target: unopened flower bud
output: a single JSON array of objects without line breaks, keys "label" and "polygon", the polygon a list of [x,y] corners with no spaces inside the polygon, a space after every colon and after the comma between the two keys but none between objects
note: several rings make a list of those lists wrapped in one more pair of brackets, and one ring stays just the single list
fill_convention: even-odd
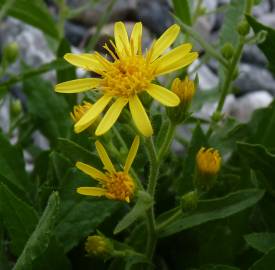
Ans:
[{"label": "unopened flower bud", "polygon": [[245,36],[249,33],[250,29],[250,26],[246,20],[242,20],[238,25],[237,28],[237,32],[238,30],[239,35],[244,36]]},{"label": "unopened flower bud", "polygon": [[221,112],[216,111],[216,113],[215,111],[211,118],[213,120],[211,121],[218,122],[222,119],[223,115]]},{"label": "unopened flower bud", "polygon": [[[86,101],[85,100],[83,105],[75,105],[72,112],[71,111],[70,115],[74,123],[78,122],[87,111],[91,108],[92,108],[93,104],[89,102]],[[96,127],[96,123],[99,121],[100,117],[100,116],[87,123],[85,129],[93,126],[94,128]],[[92,135],[94,132],[94,130],[92,130],[91,133]],[[94,123],[95,123],[95,125],[91,125]]]},{"label": "unopened flower bud", "polygon": [[200,190],[207,190],[211,189],[214,184],[221,166],[221,157],[218,151],[212,148],[205,149],[207,148],[202,147],[199,151],[196,156],[196,172],[194,182],[195,186]]},{"label": "unopened flower bud", "polygon": [[191,191],[182,196],[181,203],[182,210],[186,212],[190,212],[196,209],[197,207],[198,202],[199,198],[198,193],[195,191]]},{"label": "unopened flower bud", "polygon": [[233,45],[231,43],[227,42],[223,45],[223,46],[221,50],[221,52],[224,58],[228,60],[230,60],[232,58],[234,51]]},{"label": "unopened flower bud", "polygon": [[190,78],[186,77],[184,80],[180,80],[179,78],[174,79],[173,83],[171,88],[174,93],[178,95],[182,104],[186,105],[190,103],[194,95],[195,91],[195,86],[194,81],[188,79]]},{"label": "unopened flower bud", "polygon": [[15,117],[19,115],[22,111],[22,107],[21,102],[19,99],[16,99],[11,101],[10,111],[12,116]]},{"label": "unopened flower bud", "polygon": [[188,110],[195,92],[195,83],[187,77],[183,80],[178,79],[180,78],[173,79],[175,80],[172,83],[171,90],[176,94],[177,94],[180,99],[180,103],[178,107],[168,108],[167,113],[168,111],[168,115],[172,121],[176,123],[180,123],[186,119],[188,115]]},{"label": "unopened flower bud", "polygon": [[19,54],[19,47],[17,43],[16,42],[12,42],[10,43],[5,47],[3,52],[4,56],[4,59],[8,62],[6,63],[11,64],[15,62]]},{"label": "unopened flower bud", "polygon": [[94,235],[88,237],[85,244],[85,249],[88,255],[93,256],[101,257],[105,258],[111,255],[111,254],[113,250],[113,246],[110,240],[109,241],[106,237],[99,235]]}]

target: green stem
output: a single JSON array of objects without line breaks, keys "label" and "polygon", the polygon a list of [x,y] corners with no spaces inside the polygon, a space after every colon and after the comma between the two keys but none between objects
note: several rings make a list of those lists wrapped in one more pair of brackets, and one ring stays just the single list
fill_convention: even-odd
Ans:
[{"label": "green stem", "polygon": [[[230,92],[231,87],[234,80],[234,74],[237,66],[241,57],[242,53],[245,43],[245,38],[244,36],[240,36],[240,38],[239,43],[227,70],[227,72],[223,86],[221,90],[221,95],[218,104],[217,108],[214,113],[212,117],[216,114],[216,115],[220,115],[221,111],[222,111],[227,94]],[[245,13],[250,15],[254,4],[254,0],[247,0],[246,2],[246,6]],[[206,135],[208,139],[212,133],[213,129],[213,123],[214,121],[212,120]]]},{"label": "green stem", "polygon": [[100,19],[97,25],[95,34],[92,37],[89,41],[87,47],[86,46],[86,51],[92,51],[94,48],[100,37],[100,34],[103,27],[108,20],[109,20],[113,7],[117,0],[111,0],[106,10],[100,18]]},{"label": "green stem", "polygon": [[178,209],[174,214],[163,222],[158,225],[156,229],[157,233],[158,232],[162,230],[170,224],[182,214],[182,210],[180,209]]},{"label": "green stem", "polygon": [[[150,170],[148,184],[147,188],[147,192],[154,198],[157,181],[159,170],[159,165],[156,151],[152,137],[151,137],[145,141],[148,154],[150,163]],[[147,222],[147,228],[148,232],[147,239],[146,251],[146,255],[149,260],[152,260],[157,240],[157,237],[155,227],[155,223],[154,206],[151,207],[151,208],[147,210],[146,214]]]},{"label": "green stem", "polygon": [[173,139],[176,127],[177,126],[170,121],[169,120],[169,124],[167,132],[163,142],[160,149],[158,153],[158,157],[157,158],[159,163],[160,163],[164,156],[166,154],[170,147]]},{"label": "green stem", "polygon": [[[240,59],[244,45],[244,39],[245,38],[241,37],[238,45],[234,55],[233,56],[232,60],[229,65],[223,86],[221,90],[221,95],[216,109],[214,113],[213,112],[212,120],[214,115],[220,115],[221,112],[223,108],[226,97],[230,91],[231,90],[232,82],[234,81],[234,77],[237,65]],[[213,119],[212,122],[211,122],[206,136],[208,137],[212,134],[214,121]]]},{"label": "green stem", "polygon": [[156,185],[157,184],[157,180],[159,169],[159,165],[156,151],[152,136],[150,138],[145,141],[147,149],[150,162],[150,168],[149,179],[147,189],[148,193],[154,198]]},{"label": "green stem", "polygon": [[217,52],[217,50],[203,39],[200,34],[195,31],[190,27],[183,23],[180,19],[175,16],[174,17],[175,19],[182,29],[186,32],[204,48],[207,53],[217,60],[226,68],[227,68],[228,64],[226,60],[223,58],[221,54]]},{"label": "green stem", "polygon": [[8,13],[9,10],[13,5],[15,1],[16,0],[8,0],[10,1],[5,1],[4,4],[0,10],[0,21],[2,20],[4,16]]}]

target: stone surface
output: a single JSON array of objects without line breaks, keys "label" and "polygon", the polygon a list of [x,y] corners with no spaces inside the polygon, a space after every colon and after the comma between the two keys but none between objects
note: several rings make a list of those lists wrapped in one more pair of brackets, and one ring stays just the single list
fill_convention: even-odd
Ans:
[{"label": "stone surface", "polygon": [[0,31],[0,35],[1,45],[4,45],[10,42],[17,42],[19,46],[20,50],[20,54],[25,63],[33,67],[36,67],[42,64],[50,61],[54,59],[54,55],[50,49],[44,36],[42,32],[37,29],[18,20],[12,18],[8,18],[1,24]]},{"label": "stone surface", "polygon": [[[218,78],[211,70],[207,65],[202,65],[194,75],[193,73],[192,79],[195,79],[195,74],[197,74],[199,78],[199,88],[202,90],[209,90],[214,88],[217,87],[218,83]],[[195,60],[193,64],[190,65],[189,70],[189,74],[190,72],[192,73],[197,66],[200,65],[200,61],[199,60]]]},{"label": "stone surface", "polygon": [[272,102],[273,98],[268,92],[264,91],[258,91],[256,92],[250,93],[237,99],[236,100],[231,106],[229,113],[240,121],[245,122],[249,121],[252,115],[255,110],[261,108],[266,107]]},{"label": "stone surface", "polygon": [[259,90],[260,89],[265,90],[269,92],[273,95],[275,95],[275,81],[271,73],[267,70],[261,67],[258,67],[254,65],[244,64],[240,64],[239,67],[239,76],[237,80],[234,82],[235,86],[239,88],[240,92],[241,93],[245,93]]},{"label": "stone surface", "polygon": [[265,25],[266,25],[272,28],[275,28],[275,16],[274,12],[270,13],[263,14],[259,17],[259,21]]},{"label": "stone surface", "polygon": [[247,45],[249,46],[245,46],[244,49],[242,59],[243,62],[259,66],[266,67],[267,63],[267,59],[266,58],[262,52],[256,45],[251,46]]}]

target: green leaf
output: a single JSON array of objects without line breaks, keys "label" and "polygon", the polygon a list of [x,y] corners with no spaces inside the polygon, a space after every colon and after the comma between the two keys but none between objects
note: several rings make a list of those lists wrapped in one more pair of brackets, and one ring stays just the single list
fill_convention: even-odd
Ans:
[{"label": "green leaf", "polygon": [[254,144],[261,144],[268,148],[268,149],[275,150],[275,142],[274,138],[275,130],[275,102],[272,102],[268,107],[256,110],[253,114],[251,119],[248,123],[244,124],[240,124],[230,131],[229,137],[234,137],[236,141],[244,140],[247,142]]},{"label": "green leaf", "polygon": [[64,249],[61,243],[57,241],[55,237],[52,237],[47,249],[43,254],[35,259],[33,263],[33,269],[46,270],[70,270],[71,268],[70,262],[66,255],[64,253]]},{"label": "green leaf", "polygon": [[[73,65],[69,65],[68,68],[61,70],[57,70],[57,83],[75,79],[76,77],[75,67]],[[63,38],[60,42],[57,52],[57,57],[63,58],[63,57],[66,53],[70,53],[71,51],[69,41],[68,43],[67,39]]]},{"label": "green leaf", "polygon": [[145,215],[146,211],[153,205],[153,200],[150,195],[146,192],[142,191],[139,191],[137,201],[135,205],[130,211],[130,212],[123,217],[117,225],[114,230],[114,234],[117,234],[121,232],[127,228],[131,225],[139,218],[144,215]]},{"label": "green leaf", "polygon": [[[233,215],[250,207],[257,203],[264,195],[264,191],[255,189],[248,189],[231,193],[223,197],[214,199],[206,200],[201,200],[198,205],[197,209],[193,213],[187,214],[180,214],[175,220],[165,227],[159,232],[159,236],[162,237],[168,236],[189,228],[205,223],[209,221],[220,219]],[[170,217],[165,213],[164,213],[165,219],[161,216],[157,220],[160,226],[160,221],[163,222]],[[170,210],[171,216],[175,214],[174,212]]]},{"label": "green leaf", "polygon": [[255,249],[256,249],[261,252],[266,253],[270,250],[274,248],[275,248],[275,233],[268,233],[262,232],[264,233],[252,233],[244,236],[245,239],[248,244],[249,245]]},{"label": "green leaf", "polygon": [[[60,37],[55,23],[52,17],[49,13],[47,9],[44,5],[40,4],[42,2],[38,1],[20,0],[15,0],[12,6],[7,11],[8,15],[12,16],[39,29],[46,34],[56,39]],[[9,0],[0,0],[0,9],[5,3]]]},{"label": "green leaf", "polygon": [[244,0],[231,0],[231,1],[226,12],[222,27],[219,33],[220,46],[222,47],[226,42],[230,42],[234,45],[238,43],[239,37],[237,30],[236,31],[237,26],[241,19],[245,8],[245,5],[246,1]]},{"label": "green leaf", "polygon": [[202,267],[201,266],[200,270],[239,270],[239,268],[234,267],[226,265],[207,265]]},{"label": "green leaf", "polygon": [[33,231],[38,221],[38,217],[36,211],[29,205],[24,202],[13,194],[11,190],[5,185],[0,183],[0,215],[7,230],[11,239],[12,248],[14,255],[19,255],[23,249],[29,237]]},{"label": "green leaf", "polygon": [[254,170],[259,171],[264,175],[266,180],[265,184],[266,184],[268,190],[275,194],[275,185],[274,181],[275,169],[275,155],[268,152],[266,148],[264,146],[260,145],[248,144],[249,143],[238,142],[237,144],[239,153],[247,163],[250,168]]},{"label": "green leaf", "polygon": [[101,199],[91,197],[78,194],[77,195],[76,188],[80,186],[90,186],[93,181],[91,178],[74,169],[69,171],[65,178],[62,182],[63,184],[60,191],[61,201],[61,209],[58,223],[56,227],[56,234],[57,238],[64,246],[66,252],[67,252],[90,234],[96,230],[99,225],[109,217],[110,217],[113,212],[117,210],[120,203],[113,200]]},{"label": "green leaf", "polygon": [[191,11],[190,7],[189,2],[188,0],[173,0],[174,12],[177,17],[181,19],[182,22],[186,24],[191,26],[192,24],[192,18]]},{"label": "green leaf", "polygon": [[48,248],[55,224],[59,209],[60,202],[59,197],[57,192],[53,192],[48,200],[48,204],[43,213],[35,229],[25,246],[23,251],[17,261],[13,269],[13,270],[32,269],[32,264],[35,259],[43,254],[46,250]]},{"label": "green leaf", "polygon": [[26,200],[27,195],[29,195],[32,188],[27,174],[25,170],[25,166],[22,151],[15,146],[11,145],[5,136],[0,132],[0,165],[1,163],[0,170],[0,180],[10,187],[9,188],[23,199]]},{"label": "green leaf", "polygon": [[69,107],[63,96],[55,93],[51,84],[41,79],[36,77],[31,79],[24,82],[24,91],[27,96],[27,103],[29,111],[38,129],[50,140],[52,144],[56,144],[58,137],[68,137],[70,133],[72,124],[69,115],[70,112]]},{"label": "green leaf", "polygon": [[57,70],[62,70],[66,69],[70,67],[70,64],[68,63],[63,59],[57,59],[42,65],[38,67],[33,69],[29,69],[23,72],[16,76],[14,76],[9,79],[5,81],[0,84],[1,92],[5,90],[3,87],[7,87],[16,83],[33,77],[50,71],[54,69]]},{"label": "green leaf", "polygon": [[254,17],[247,15],[246,17],[248,22],[253,29],[256,34],[263,30],[267,31],[267,35],[265,41],[257,45],[262,51],[265,55],[269,62],[269,66],[271,71],[275,74],[275,53],[274,49],[275,45],[275,29],[273,29],[267,26],[262,24],[255,19]]},{"label": "green leaf", "polygon": [[205,135],[202,129],[201,128],[200,123],[198,122],[195,129],[194,129],[191,141],[187,151],[186,157],[183,164],[183,177],[180,177],[178,183],[177,182],[178,190],[179,194],[183,195],[186,192],[191,189],[192,189],[192,181],[195,168],[195,163],[196,155],[200,148],[204,146],[207,146],[207,140]]},{"label": "green leaf", "polygon": [[275,248],[266,253],[265,255],[249,268],[249,270],[270,270],[274,268],[275,260]]},{"label": "green leaf", "polygon": [[98,157],[94,154],[75,142],[68,139],[63,138],[59,138],[58,141],[58,148],[61,153],[69,159],[73,161],[74,164],[78,161],[79,161],[90,164],[94,166],[101,166],[101,163]]}]

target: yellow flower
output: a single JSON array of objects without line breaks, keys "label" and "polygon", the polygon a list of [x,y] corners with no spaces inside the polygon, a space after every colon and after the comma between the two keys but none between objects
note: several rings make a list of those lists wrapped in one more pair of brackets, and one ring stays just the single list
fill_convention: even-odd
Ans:
[{"label": "yellow flower", "polygon": [[184,80],[181,81],[179,78],[174,79],[171,88],[174,93],[177,94],[180,99],[181,103],[185,104],[189,104],[191,101],[194,95],[195,91],[195,86],[194,81],[191,80],[186,76]]},{"label": "yellow flower", "polygon": [[95,132],[97,136],[101,135],[108,131],[116,121],[124,107],[129,103],[129,108],[135,124],[139,131],[145,136],[152,136],[153,130],[150,121],[138,95],[145,91],[155,99],[166,106],[177,106],[179,103],[179,98],[174,93],[163,87],[152,82],[157,76],[166,74],[184,67],[190,64],[198,57],[198,53],[194,52],[190,52],[192,47],[189,43],[183,44],[165,54],[166,49],[174,42],[180,30],[179,25],[174,25],[167,29],[158,40],[154,42],[149,50],[144,54],[142,54],[141,42],[142,32],[142,25],[140,22],[135,24],[129,39],[125,26],[122,22],[116,22],[114,28],[114,36],[115,42],[110,41],[112,48],[110,49],[106,43],[104,47],[113,58],[113,62],[111,62],[96,52],[92,54],[74,54],[68,53],[64,57],[68,62],[78,67],[97,73],[101,78],[87,78],[74,80],[58,84],[55,88],[55,92],[68,93],[75,93],[95,89],[99,89],[103,95],[94,105],[75,125],[75,132],[79,133],[87,128],[87,124],[98,116],[112,100],[114,101],[102,119]]},{"label": "yellow flower", "polygon": [[197,167],[200,173],[200,174],[214,176],[212,175],[216,175],[219,171],[221,166],[221,159],[220,155],[218,151],[212,148],[207,149],[203,147],[202,147],[197,154],[196,159]]},{"label": "yellow flower", "polygon": [[70,113],[70,115],[73,121],[75,122],[79,121],[82,116],[91,108],[92,108],[93,105],[91,103],[84,101],[84,104],[82,105],[75,105],[73,109],[73,112]]},{"label": "yellow flower", "polygon": [[132,198],[135,190],[135,184],[132,178],[129,174],[129,171],[138,149],[140,140],[138,136],[136,136],[129,151],[124,167],[124,171],[116,171],[105,149],[102,144],[98,141],[96,141],[96,147],[97,151],[106,171],[107,172],[102,172],[93,167],[88,165],[81,162],[76,162],[76,167],[99,182],[102,187],[81,187],[77,189],[77,192],[83,195],[96,196],[104,196],[110,199],[125,201],[129,203],[131,198]]},{"label": "yellow flower", "polygon": [[99,235],[94,235],[88,237],[85,243],[85,248],[86,252],[90,255],[97,256],[106,256],[111,252],[112,248],[112,246],[109,240],[103,236]]}]

